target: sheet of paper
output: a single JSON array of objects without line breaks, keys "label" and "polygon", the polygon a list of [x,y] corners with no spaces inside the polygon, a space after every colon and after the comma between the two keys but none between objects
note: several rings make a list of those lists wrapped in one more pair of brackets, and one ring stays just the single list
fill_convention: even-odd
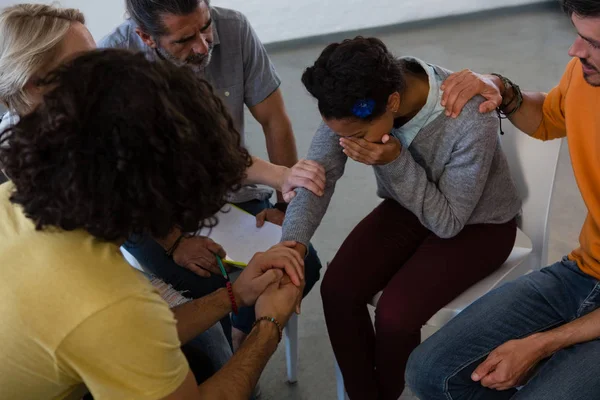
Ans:
[{"label": "sheet of paper", "polygon": [[265,251],[280,242],[282,231],[281,227],[267,221],[262,228],[256,228],[256,217],[234,206],[227,204],[217,215],[219,223],[214,228],[204,228],[199,231],[200,235],[209,237],[224,248],[227,254],[227,259],[246,264],[251,260],[255,253]]}]

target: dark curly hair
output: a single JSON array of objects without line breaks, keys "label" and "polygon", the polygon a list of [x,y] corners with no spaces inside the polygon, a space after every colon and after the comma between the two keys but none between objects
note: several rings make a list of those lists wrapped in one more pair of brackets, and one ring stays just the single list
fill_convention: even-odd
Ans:
[{"label": "dark curly hair", "polygon": [[369,121],[377,118],[385,112],[389,96],[396,91],[402,93],[405,87],[404,64],[393,56],[382,41],[376,38],[364,38],[359,36],[353,39],[348,39],[340,43],[334,43],[327,46],[312,66],[306,69],[302,76],[302,82],[310,94],[318,100],[318,107],[324,119],[337,119],[356,118],[352,111],[357,101],[368,99],[374,100],[375,104],[373,112],[370,116],[362,119]]},{"label": "dark curly hair", "polygon": [[574,14],[578,16],[587,18],[589,17],[593,18],[600,17],[600,2],[597,0],[561,0],[561,5],[565,13],[570,16]]},{"label": "dark curly hair", "polygon": [[[96,237],[107,240],[125,239],[134,234],[149,233],[155,237],[164,237],[176,225],[184,231],[193,231],[204,225],[212,226],[217,222],[212,216],[224,205],[227,192],[241,183],[251,159],[223,104],[206,81],[199,79],[188,68],[178,68],[167,63],[151,63],[141,54],[111,49],[91,52],[80,56],[50,74],[42,83],[54,88],[35,111],[23,117],[17,125],[3,133],[0,139],[0,163],[16,186],[11,201],[22,206],[26,215],[35,222],[38,229],[54,226],[67,230],[84,229]],[[5,147],[10,138],[10,148]]]}]

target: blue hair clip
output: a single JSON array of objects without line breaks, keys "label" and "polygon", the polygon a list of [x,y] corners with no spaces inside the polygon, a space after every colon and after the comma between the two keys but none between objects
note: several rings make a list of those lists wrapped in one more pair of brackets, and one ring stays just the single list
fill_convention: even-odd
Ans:
[{"label": "blue hair clip", "polygon": [[373,112],[375,105],[375,101],[372,99],[361,99],[356,102],[352,110],[353,115],[359,118],[363,119],[369,117]]}]

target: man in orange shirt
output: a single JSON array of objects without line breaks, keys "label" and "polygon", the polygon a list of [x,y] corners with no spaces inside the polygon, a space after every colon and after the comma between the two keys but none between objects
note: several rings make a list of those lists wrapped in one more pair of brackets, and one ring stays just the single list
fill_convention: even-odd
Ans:
[{"label": "man in orange shirt", "polygon": [[580,234],[580,247],[560,262],[511,282],[481,298],[414,351],[410,358],[406,376],[408,384],[418,397],[424,400],[449,399],[494,399],[585,400],[600,399],[600,251],[600,0],[562,0],[563,9],[570,17],[578,35],[569,52],[573,58],[558,86],[549,93],[521,92],[518,86],[500,75],[479,75],[467,70],[451,76],[444,84],[443,103],[449,116],[456,117],[468,100],[479,94],[486,98],[479,111],[490,112],[497,108],[519,129],[537,139],[548,140],[567,137],[576,179],[589,213]]}]

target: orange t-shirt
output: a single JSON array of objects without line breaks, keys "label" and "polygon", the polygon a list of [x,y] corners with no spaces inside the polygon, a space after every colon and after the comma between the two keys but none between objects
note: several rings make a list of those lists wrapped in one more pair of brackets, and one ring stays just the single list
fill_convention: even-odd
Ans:
[{"label": "orange t-shirt", "polygon": [[600,87],[593,87],[585,81],[579,59],[573,59],[568,65],[559,85],[548,94],[543,107],[543,121],[533,137],[543,140],[548,140],[567,136],[575,177],[588,211],[580,236],[580,247],[569,255],[570,259],[576,261],[583,272],[600,280]]}]

